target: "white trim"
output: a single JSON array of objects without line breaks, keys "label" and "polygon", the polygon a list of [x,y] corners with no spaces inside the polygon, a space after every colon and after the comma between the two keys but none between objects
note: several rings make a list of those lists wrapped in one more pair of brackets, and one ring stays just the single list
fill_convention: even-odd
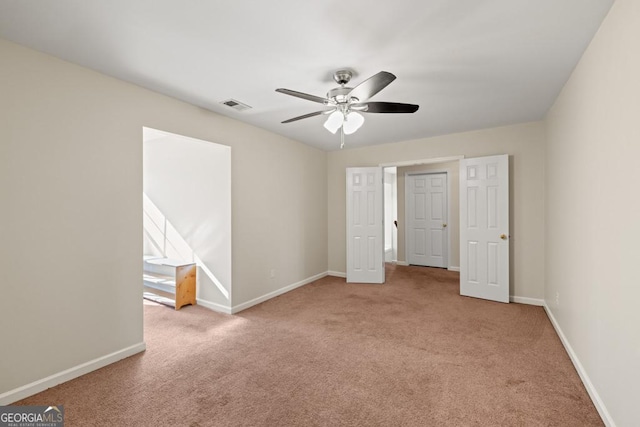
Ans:
[{"label": "white trim", "polygon": [[329,271],[328,270],[327,275],[330,276],[344,278],[346,278],[346,274],[345,272]]},{"label": "white trim", "polygon": [[0,405],[8,405],[15,402],[43,391],[47,389],[76,378],[133,355],[145,351],[146,347],[144,341],[134,345],[117,351],[87,362],[17,388],[4,393],[0,394]]},{"label": "white trim", "polygon": [[222,313],[227,314],[232,314],[232,310],[231,307],[212,302],[198,298],[195,300],[197,301],[197,305],[204,307],[213,311]]},{"label": "white trim", "polygon": [[606,426],[611,427],[615,427],[616,425],[603,402],[584,368],[563,332],[546,302],[545,300],[543,306],[549,319],[560,339],[572,362],[599,414]]},{"label": "white trim", "polygon": [[422,159],[405,161],[392,162],[388,163],[382,163],[378,166],[385,167],[400,167],[420,165],[436,163],[441,163],[454,161],[466,158],[463,154],[454,156],[435,158]]},{"label": "white trim", "polygon": [[408,262],[404,261],[396,261],[396,265],[401,266],[409,266]]},{"label": "white trim", "polygon": [[448,267],[448,270],[451,271],[458,272],[460,271],[460,267],[458,266],[452,266]]},{"label": "white trim", "polygon": [[510,295],[509,297],[509,301],[511,302],[530,305],[537,306],[544,306],[545,302],[543,299],[537,299],[533,298],[525,297]]},{"label": "white trim", "polygon": [[230,312],[233,314],[237,313],[253,306],[278,296],[295,289],[327,276],[328,275],[327,271],[319,274],[312,276],[303,280],[268,293],[262,296],[258,297],[246,302],[232,307]]}]

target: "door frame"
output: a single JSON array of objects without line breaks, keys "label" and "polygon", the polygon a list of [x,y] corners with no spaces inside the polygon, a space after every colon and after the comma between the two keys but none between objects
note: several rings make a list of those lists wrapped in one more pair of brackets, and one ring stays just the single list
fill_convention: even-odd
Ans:
[{"label": "door frame", "polygon": [[[409,202],[409,187],[407,184],[407,180],[410,176],[421,175],[444,174],[446,175],[447,185],[447,208],[446,223],[450,224],[451,202],[451,197],[450,172],[445,169],[432,169],[434,170],[417,171],[405,172],[405,197],[404,204],[405,216],[404,220],[405,256],[405,261],[408,265],[409,233],[409,212],[408,208]],[[450,269],[451,249],[451,234],[447,228],[446,233],[446,243],[447,247],[446,252],[446,269]]]},{"label": "door frame", "polygon": [[[391,245],[392,249],[392,253],[395,252],[396,254],[390,263],[397,264],[397,254],[398,250],[397,245],[397,221],[395,226],[392,225],[392,240]],[[388,167],[381,167],[383,176],[383,214],[386,213],[386,209],[388,201],[385,195],[385,190],[384,186],[386,183],[385,172]],[[395,211],[393,216],[388,220],[397,219],[397,169],[395,174],[394,172],[395,180],[395,187],[394,191],[395,199]],[[385,214],[383,217],[383,246],[385,249],[385,265],[386,263],[386,230],[385,230],[387,219]],[[394,240],[394,234],[395,236],[395,243]]]}]

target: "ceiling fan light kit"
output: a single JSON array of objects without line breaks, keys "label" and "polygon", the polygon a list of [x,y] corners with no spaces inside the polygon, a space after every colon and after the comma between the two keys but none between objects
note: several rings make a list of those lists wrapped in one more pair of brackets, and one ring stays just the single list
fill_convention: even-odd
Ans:
[{"label": "ceiling fan light kit", "polygon": [[327,130],[334,134],[335,134],[338,129],[342,126],[344,120],[344,116],[342,112],[336,110],[330,114],[327,120],[325,121],[324,126]]},{"label": "ceiling fan light kit", "polygon": [[344,119],[343,125],[344,133],[347,135],[353,134],[356,131],[363,125],[364,121],[364,117],[360,114],[354,111],[353,111],[346,115]]},{"label": "ceiling fan light kit", "polygon": [[413,113],[419,109],[418,105],[412,104],[381,102],[369,102],[367,101],[396,79],[395,75],[385,71],[381,71],[353,88],[345,86],[351,79],[353,73],[349,70],[339,70],[334,73],[333,79],[341,86],[329,90],[325,98],[282,88],[276,89],[277,92],[322,104],[332,109],[310,113],[283,121],[284,124],[323,114],[330,114],[323,126],[329,131],[334,134],[341,128],[341,149],[344,145],[344,135],[354,134],[363,124],[365,120],[363,115],[358,113]]}]

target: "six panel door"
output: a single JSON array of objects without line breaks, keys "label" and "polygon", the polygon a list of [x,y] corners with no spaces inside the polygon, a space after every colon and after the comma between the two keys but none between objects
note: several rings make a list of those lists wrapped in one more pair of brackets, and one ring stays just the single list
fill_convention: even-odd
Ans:
[{"label": "six panel door", "polygon": [[406,177],[406,184],[407,211],[406,216],[407,262],[412,265],[446,268],[448,267],[447,201],[447,173],[431,173],[429,174],[411,174]]},{"label": "six panel door", "polygon": [[460,291],[462,295],[509,303],[509,171],[507,155],[485,157],[460,160]]},{"label": "six panel door", "polygon": [[368,283],[384,283],[385,276],[384,265],[383,218],[383,188],[382,167],[369,167],[367,168],[347,168],[346,178],[347,182],[347,282]]}]

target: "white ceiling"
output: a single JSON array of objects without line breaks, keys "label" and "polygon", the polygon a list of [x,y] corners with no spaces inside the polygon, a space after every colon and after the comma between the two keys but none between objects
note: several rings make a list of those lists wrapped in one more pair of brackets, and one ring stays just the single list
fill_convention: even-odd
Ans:
[{"label": "white ceiling", "polygon": [[[399,141],[543,119],[610,7],[613,0],[402,0],[387,2],[325,0],[321,1],[199,0],[181,1],[157,0],[0,0],[0,36],[36,49],[325,150],[339,149],[339,136],[331,134],[321,126],[326,115],[281,125],[283,120],[322,109],[322,105],[274,92],[281,87],[321,96],[336,85],[330,77],[336,69],[349,68],[355,72],[351,87],[382,70],[394,73],[398,78],[371,100],[420,104],[420,109],[414,114],[367,114],[364,126],[346,139],[349,147]],[[241,113],[219,104],[230,97],[254,107]]]}]

